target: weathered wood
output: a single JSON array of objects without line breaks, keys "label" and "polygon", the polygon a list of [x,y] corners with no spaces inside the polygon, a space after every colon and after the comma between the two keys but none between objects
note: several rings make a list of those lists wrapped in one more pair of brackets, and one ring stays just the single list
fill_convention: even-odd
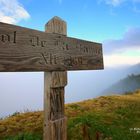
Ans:
[{"label": "weathered wood", "polygon": [[[48,28],[48,33],[43,32],[25,28],[12,25],[3,23],[0,23],[0,70],[1,72],[18,71],[42,71],[65,70],[86,70],[103,69],[103,62],[102,45],[99,43],[95,43],[93,42],[76,39],[74,38],[66,37],[66,25],[64,21],[61,22],[63,22],[63,26],[61,26],[60,22],[59,22],[56,17],[52,22],[47,24]],[[53,28],[53,24],[57,24],[57,28]],[[63,35],[58,34],[60,33],[61,31]]]},{"label": "weathered wood", "polygon": [[[67,72],[65,71],[55,71],[51,72],[45,72],[45,78],[44,76],[45,83],[44,102],[44,140],[66,140],[67,138],[67,120],[65,116],[64,115],[64,88],[67,84]],[[66,24],[64,21],[57,17],[54,17],[53,19],[49,21],[46,25],[46,32],[52,33],[52,32],[66,35]]]},{"label": "weathered wood", "polygon": [[66,140],[67,138],[67,133],[65,133],[67,130],[67,118],[65,117],[54,121],[50,121],[48,125],[48,129],[46,126],[44,130],[47,131],[48,131],[49,137],[48,137],[47,133],[43,136],[47,138],[44,140]]},{"label": "weathered wood", "polygon": [[[62,140],[66,140],[66,138],[62,139],[60,138],[62,137],[66,135],[67,135],[66,126],[64,126],[62,127],[61,119],[64,118],[64,87],[58,87],[56,88],[52,87],[52,82],[54,78],[52,75],[53,75],[53,72],[45,72],[44,83],[45,88],[44,93],[44,140],[56,140],[60,139]],[[52,128],[54,125],[54,123],[57,119],[58,124],[60,124],[59,128],[58,130],[56,127],[55,131],[59,131],[56,133],[59,134],[58,137],[58,139],[55,139],[56,136],[54,137],[54,132],[51,131],[53,131]],[[66,125],[66,118],[64,121],[63,125]],[[62,129],[64,134],[61,133],[60,129]],[[59,122],[60,119],[60,123]],[[52,138],[53,136],[54,138]],[[65,82],[64,83],[65,85]]]},{"label": "weathered wood", "polygon": [[66,118],[62,118],[58,120],[51,122],[50,121],[51,128],[51,132],[52,134],[51,133],[52,139],[50,140],[66,140],[67,138],[67,132],[66,134],[67,128],[67,118],[65,117]]},{"label": "weathered wood", "polygon": [[51,88],[50,84],[48,83],[51,82],[52,79],[49,78],[52,76],[50,71],[50,74],[49,72],[45,72],[45,91],[44,106],[45,114],[48,116],[45,116],[45,119],[46,121],[51,120],[60,119],[58,118],[64,117],[64,87],[55,88]]},{"label": "weathered wood", "polygon": [[63,87],[67,85],[67,72],[65,71],[66,72],[62,71],[58,72],[59,71],[55,72],[52,72],[52,81],[51,86],[52,88]]},{"label": "weathered wood", "polygon": [[67,35],[67,26],[65,21],[60,18],[56,16],[57,17],[55,17],[48,22],[45,26],[45,31],[46,29],[47,33],[54,33],[63,35]]}]

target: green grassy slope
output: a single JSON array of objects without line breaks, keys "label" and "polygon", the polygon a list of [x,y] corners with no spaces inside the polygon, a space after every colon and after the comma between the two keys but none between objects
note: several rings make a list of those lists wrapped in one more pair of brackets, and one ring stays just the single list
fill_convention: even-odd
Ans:
[{"label": "green grassy slope", "polygon": [[[140,140],[140,90],[130,95],[106,96],[102,96],[98,98],[70,104],[66,104],[66,114],[68,118],[68,140]],[[5,139],[9,140],[41,140],[43,132],[43,116],[42,112],[29,112],[25,113],[20,113],[22,114],[15,113],[13,116],[0,120],[0,140],[4,140]],[[10,136],[10,139],[7,137]],[[13,139],[11,136],[14,136]]]}]

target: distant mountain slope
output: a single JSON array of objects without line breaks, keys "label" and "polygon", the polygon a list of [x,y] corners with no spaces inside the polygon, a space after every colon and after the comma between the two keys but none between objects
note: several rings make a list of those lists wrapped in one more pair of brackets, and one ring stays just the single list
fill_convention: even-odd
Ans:
[{"label": "distant mountain slope", "polygon": [[140,88],[140,74],[136,75],[134,74],[130,74],[132,75],[127,75],[129,76],[119,81],[108,88],[102,92],[103,95],[114,94],[123,94],[121,93],[131,92],[135,90]]},{"label": "distant mountain slope", "polygon": [[137,75],[140,74],[140,63],[137,64],[132,66],[128,68],[128,73],[132,74],[132,73],[136,75],[137,73]]},{"label": "distant mountain slope", "polygon": [[[125,78],[129,75],[134,74],[140,74],[140,64],[134,64],[136,65],[131,65],[116,67],[106,67],[106,65],[104,70],[90,71],[84,72],[86,71],[76,72],[69,72],[68,75],[69,79],[69,83],[67,87],[66,88],[66,102],[74,102],[97,97],[100,95],[105,95],[100,93],[104,92],[103,91],[119,81],[120,79],[124,79]],[[88,89],[88,93],[87,91]]]}]

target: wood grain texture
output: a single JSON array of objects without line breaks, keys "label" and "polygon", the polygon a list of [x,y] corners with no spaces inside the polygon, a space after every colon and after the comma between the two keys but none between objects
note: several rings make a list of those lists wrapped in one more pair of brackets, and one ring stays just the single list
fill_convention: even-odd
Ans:
[{"label": "wood grain texture", "polygon": [[[55,19],[52,19],[53,23],[50,22],[46,25],[50,26],[48,28],[48,33],[43,32],[25,28],[12,25],[3,23],[0,23],[0,70],[1,72],[24,71],[52,71],[57,70],[55,71],[66,70],[86,70],[103,69],[103,63],[102,44],[82,40],[68,37],[66,37],[66,23],[62,20],[63,25],[61,25],[59,20]],[[54,28],[53,33],[51,33],[52,28],[53,30],[53,24],[56,23],[58,27]],[[58,34],[62,31],[63,35]]]},{"label": "wood grain texture", "polygon": [[52,73],[52,79],[51,88],[64,87],[67,85],[67,72],[65,71],[58,71],[60,72],[56,71],[58,72],[54,71]]},{"label": "wood grain texture", "polygon": [[47,33],[54,33],[58,34],[67,35],[67,25],[65,21],[60,18],[56,16],[50,20],[45,26],[45,29]]},{"label": "wood grain texture", "polygon": [[[44,140],[67,140],[67,120],[65,116],[64,118],[64,88],[67,84],[67,72],[65,71],[54,71],[50,72],[45,72],[44,81],[45,86],[44,97]],[[55,17],[46,24],[46,32],[52,33],[53,32],[60,34],[67,34],[66,31],[66,22],[57,17],[57,18]]]},{"label": "wood grain texture", "polygon": [[48,125],[48,129],[46,126],[45,130],[46,128],[46,131],[48,131],[49,136],[48,138],[47,132],[44,136],[46,137],[45,140],[67,140],[67,132],[66,134],[67,128],[67,118],[65,117],[54,121],[50,121]]},{"label": "wood grain texture", "polygon": [[54,78],[52,75],[52,72],[45,72],[44,81],[45,90],[44,91],[44,104],[45,116],[46,114],[45,119],[46,121],[58,119],[62,117],[64,117],[64,86],[63,88],[60,84],[60,87],[52,87],[52,83]]}]

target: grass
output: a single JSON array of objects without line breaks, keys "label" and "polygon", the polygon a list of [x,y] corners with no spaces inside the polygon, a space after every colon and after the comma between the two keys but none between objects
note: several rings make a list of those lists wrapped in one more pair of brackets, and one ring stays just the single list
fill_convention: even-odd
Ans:
[{"label": "grass", "polygon": [[41,135],[39,135],[28,133],[23,133],[19,134],[16,136],[12,136],[6,137],[3,139],[8,140],[42,140],[43,139]]},{"label": "grass", "polygon": [[[135,92],[130,94],[130,93],[126,95],[102,96],[98,98],[70,104],[65,105],[66,114],[68,118],[68,140],[140,140],[140,89]],[[10,117],[0,120],[0,140],[42,140],[43,130],[43,113],[40,111],[37,112],[15,113]]]}]

